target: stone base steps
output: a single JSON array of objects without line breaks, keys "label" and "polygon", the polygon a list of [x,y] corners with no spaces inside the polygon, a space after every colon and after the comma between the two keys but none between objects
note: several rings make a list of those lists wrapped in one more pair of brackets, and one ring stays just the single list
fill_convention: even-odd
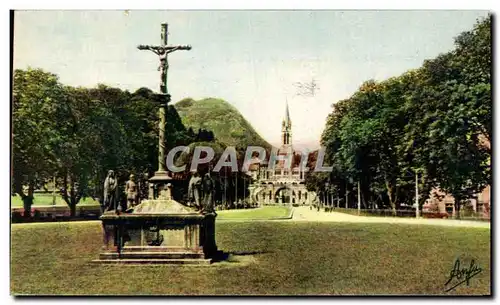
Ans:
[{"label": "stone base steps", "polygon": [[210,265],[212,261],[211,259],[199,259],[201,258],[193,259],[187,258],[171,259],[160,259],[142,258],[137,259],[103,259],[93,260],[92,262],[96,263],[105,264],[164,264],[187,265]]},{"label": "stone base steps", "polygon": [[[169,246],[171,247],[159,246],[131,246],[125,245],[121,250],[122,253],[127,252],[152,252],[175,253],[203,253],[203,247],[191,248],[181,247]],[[116,252],[117,251],[116,247],[102,251],[112,252]]]},{"label": "stone base steps", "polygon": [[99,258],[100,260],[117,259],[178,259],[205,259],[205,255],[203,253],[181,252],[171,252],[141,251],[133,252],[125,251],[120,253],[114,252],[105,252],[100,254]]}]

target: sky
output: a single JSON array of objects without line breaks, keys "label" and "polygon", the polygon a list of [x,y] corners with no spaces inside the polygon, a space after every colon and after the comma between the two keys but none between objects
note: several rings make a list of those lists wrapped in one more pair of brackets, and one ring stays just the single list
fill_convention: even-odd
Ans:
[{"label": "sky", "polygon": [[[14,69],[40,68],[58,75],[62,83],[67,85],[93,87],[100,83],[132,91],[144,86],[159,91],[158,57],[151,52],[137,50],[137,44],[160,44],[160,23],[169,23],[169,44],[192,45],[191,51],[178,51],[169,55],[168,88],[174,102],[189,97],[196,99],[211,97],[222,98],[237,108],[263,138],[272,144],[280,145],[281,123],[285,113],[285,105],[288,100],[293,132],[293,145],[298,148],[317,149],[328,113],[332,112],[332,104],[353,94],[363,82],[370,79],[383,80],[421,66],[423,61],[453,49],[454,38],[463,31],[470,30],[478,18],[486,16],[488,11],[210,11],[133,11],[16,11],[14,22]],[[313,79],[318,87],[313,96],[301,96],[295,83],[310,83]]]}]

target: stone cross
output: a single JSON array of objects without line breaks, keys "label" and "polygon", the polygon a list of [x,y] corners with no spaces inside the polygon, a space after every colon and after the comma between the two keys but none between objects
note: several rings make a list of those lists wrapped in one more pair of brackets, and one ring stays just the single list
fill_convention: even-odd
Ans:
[{"label": "stone cross", "polygon": [[191,50],[191,45],[173,45],[175,46],[168,45],[168,24],[164,22],[161,26],[161,45],[157,46],[151,45],[139,45],[138,50],[147,50],[151,51],[159,56],[160,62],[159,70],[161,75],[159,101],[159,143],[158,166],[158,170],[152,180],[163,180],[162,178],[167,176],[165,160],[165,135],[166,113],[166,108],[171,96],[168,91],[167,85],[168,59],[168,54],[172,53],[178,50]]}]

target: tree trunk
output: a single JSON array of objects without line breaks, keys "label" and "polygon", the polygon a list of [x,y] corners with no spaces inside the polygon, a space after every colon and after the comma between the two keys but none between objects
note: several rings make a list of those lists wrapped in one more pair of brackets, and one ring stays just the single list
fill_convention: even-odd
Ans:
[{"label": "tree trunk", "polygon": [[25,194],[24,191],[22,182],[21,178],[17,178],[19,179],[16,179],[14,184],[15,192],[16,193],[20,196],[23,202],[24,213],[23,216],[27,218],[31,217],[31,209],[33,202],[34,197],[33,199],[34,184],[31,182],[29,183],[28,194]]},{"label": "tree trunk", "polygon": [[460,191],[454,192],[452,190],[451,194],[454,198],[455,216],[456,219],[460,219],[460,209],[462,205],[466,200],[466,198],[468,198],[464,193]]},{"label": "tree trunk", "polygon": [[461,200],[459,200],[455,199],[454,203],[455,207],[455,219],[460,219],[460,214]]},{"label": "tree trunk", "polygon": [[31,217],[31,208],[33,203],[34,195],[34,182],[32,181],[30,181],[28,188],[28,192],[27,196],[23,197],[24,216],[27,218]]},{"label": "tree trunk", "polygon": [[386,185],[387,195],[389,199],[389,204],[390,204],[393,216],[396,216],[397,214],[395,201],[393,197],[393,193],[394,191],[392,186],[389,181],[386,180],[385,183]]},{"label": "tree trunk", "polygon": [[433,187],[432,186],[431,184],[426,182],[426,177],[424,173],[421,177],[419,188],[419,199],[418,206],[420,211],[422,211],[424,205],[429,198]]},{"label": "tree trunk", "polygon": [[366,194],[366,190],[365,189],[364,191],[362,186],[361,196],[361,200],[362,206],[364,209],[368,209],[370,208],[369,205]]},{"label": "tree trunk", "polygon": [[76,216],[76,204],[71,203],[70,206],[70,215],[72,218]]},{"label": "tree trunk", "polygon": [[348,186],[346,182],[345,189],[345,208],[348,209],[348,197],[349,193],[348,190]]},{"label": "tree trunk", "polygon": [[[70,209],[70,216],[75,218],[76,214],[76,206],[78,203],[81,197],[75,190],[75,185],[74,178],[66,173],[63,183],[64,188],[62,194],[63,200],[66,202]],[[69,181],[69,191],[68,188],[68,179]]]},{"label": "tree trunk", "polygon": [[25,195],[27,196],[22,196],[24,211],[24,217],[26,218],[30,218],[31,216],[31,209],[33,202],[33,196]]},{"label": "tree trunk", "polygon": [[75,217],[76,211],[76,204],[75,195],[75,191],[74,187],[75,187],[74,183],[74,179],[70,176],[70,217]]}]

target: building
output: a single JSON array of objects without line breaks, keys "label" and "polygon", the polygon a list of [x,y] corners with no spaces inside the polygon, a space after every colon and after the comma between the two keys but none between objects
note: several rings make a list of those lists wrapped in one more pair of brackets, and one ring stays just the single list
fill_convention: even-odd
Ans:
[{"label": "building", "polygon": [[[487,186],[482,192],[475,195],[474,198],[469,200],[465,206],[461,207],[462,213],[465,217],[470,216],[487,219],[490,219],[490,206],[491,202],[490,191],[490,186]],[[454,198],[449,194],[445,193],[438,189],[433,189],[431,192],[430,197],[423,206],[423,212],[433,212],[441,214],[446,214],[450,217],[455,216],[455,211]]]},{"label": "building", "polygon": [[[491,185],[487,185],[480,193],[476,194],[461,208],[462,213],[465,217],[472,216],[478,218],[490,219],[491,215]],[[446,214],[449,216],[455,216],[455,206],[454,204],[455,200],[453,196],[445,193],[437,188],[432,190],[431,189],[430,197],[423,206],[423,211],[432,212],[436,212],[442,214]],[[479,136],[480,144],[489,150],[491,150],[491,142],[484,136]],[[490,160],[487,165],[491,165]]]},{"label": "building", "polygon": [[[281,145],[277,151],[277,156],[282,156],[290,159],[286,160],[279,160],[274,167],[269,165],[269,158],[266,160],[260,160],[249,167],[249,174],[253,179],[253,183],[249,187],[252,202],[261,205],[274,205],[278,204],[289,205],[293,204],[298,205],[306,205],[311,204],[316,196],[314,192],[308,191],[305,186],[305,182],[304,171],[299,167],[301,154],[293,150],[292,141],[292,124],[287,102],[286,107],[285,116],[282,122],[281,137]],[[286,165],[289,161],[289,166]]]}]

